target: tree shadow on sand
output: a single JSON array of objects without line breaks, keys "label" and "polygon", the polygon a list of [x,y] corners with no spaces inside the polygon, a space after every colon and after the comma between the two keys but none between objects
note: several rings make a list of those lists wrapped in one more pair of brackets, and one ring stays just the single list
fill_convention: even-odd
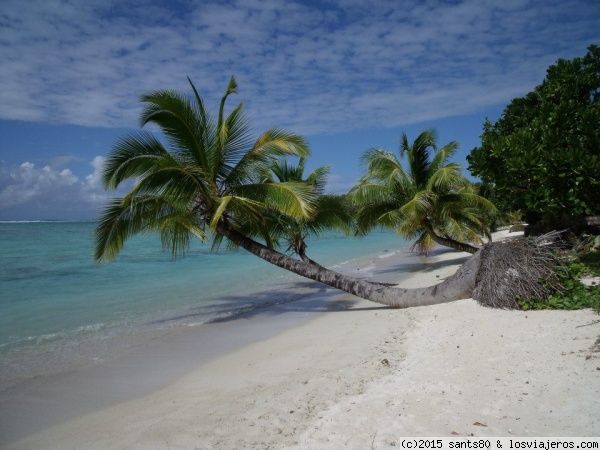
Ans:
[{"label": "tree shadow on sand", "polygon": [[344,293],[317,282],[303,280],[288,284],[281,288],[265,290],[244,295],[231,295],[214,298],[218,302],[226,302],[226,305],[216,304],[191,308],[189,313],[170,317],[152,322],[151,325],[185,321],[196,318],[205,319],[208,314],[216,314],[214,318],[208,320],[204,323],[219,323],[243,319],[247,320],[257,316],[275,316],[292,313],[319,313],[389,309],[389,307],[376,305],[372,307],[354,307],[363,300],[349,294]]},{"label": "tree shadow on sand", "polygon": [[[170,317],[153,322],[150,324],[164,324],[198,319],[203,320],[207,323],[219,323],[243,319],[247,320],[259,316],[275,316],[292,313],[302,313],[357,312],[390,308],[383,305],[364,306],[356,307],[362,300],[349,294],[337,290],[315,281],[307,280],[299,280],[294,282],[282,284],[280,288],[268,289],[246,294],[215,297],[215,303],[208,305],[201,305],[189,309],[189,313]],[[378,268],[373,274],[371,280],[380,281],[390,275],[421,273],[429,273],[450,265],[462,265],[471,255],[450,260],[436,261],[436,257],[456,251],[452,249],[436,248],[427,258],[416,254],[410,255],[401,263]],[[206,321],[207,315],[214,316]]]},{"label": "tree shadow on sand", "polygon": [[437,257],[451,253],[456,253],[456,250],[443,247],[438,247],[431,252],[427,257],[416,253],[411,253],[403,255],[400,263],[387,266],[376,270],[374,274],[381,277],[390,274],[399,275],[403,274],[424,273],[430,273],[448,266],[461,265],[465,263],[472,255],[466,255],[462,257],[449,260],[437,260]]}]

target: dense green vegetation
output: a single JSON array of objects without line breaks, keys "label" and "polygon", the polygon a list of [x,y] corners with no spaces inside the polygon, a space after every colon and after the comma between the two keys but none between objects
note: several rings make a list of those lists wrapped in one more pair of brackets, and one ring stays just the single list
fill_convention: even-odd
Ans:
[{"label": "dense green vegetation", "polygon": [[551,295],[545,299],[535,298],[525,299],[521,299],[517,302],[521,308],[525,310],[534,309],[570,309],[593,308],[600,312],[600,284],[587,286],[580,282],[581,277],[592,276],[600,277],[600,252],[594,252],[578,257],[576,257],[556,269],[562,289],[562,290]]},{"label": "dense green vegetation", "polygon": [[467,158],[470,172],[482,180],[488,196],[502,212],[520,210],[530,224],[541,219],[555,223],[567,222],[572,218],[600,214],[600,47],[592,45],[585,57],[559,61],[548,69],[545,81],[524,97],[515,99],[507,106],[499,120],[494,123],[486,120],[483,130],[481,146],[474,149]]},{"label": "dense green vegetation", "polygon": [[[498,121],[494,123],[488,120],[484,123],[481,146],[473,149],[467,159],[471,173],[481,179],[480,193],[491,200],[499,209],[499,213],[491,224],[492,228],[500,223],[515,219],[515,212],[531,224],[539,223],[539,230],[576,228],[581,226],[581,218],[600,214],[600,47],[592,45],[585,56],[571,60],[561,59],[548,69],[545,80],[531,92],[522,98],[515,99],[506,107]],[[571,236],[571,241],[578,246],[561,267],[556,268],[562,289],[547,298],[518,299],[522,309],[572,309],[590,307],[600,310],[600,286],[586,286],[579,281],[585,275],[600,275],[600,253],[593,249],[596,238],[592,235],[585,238]]]}]

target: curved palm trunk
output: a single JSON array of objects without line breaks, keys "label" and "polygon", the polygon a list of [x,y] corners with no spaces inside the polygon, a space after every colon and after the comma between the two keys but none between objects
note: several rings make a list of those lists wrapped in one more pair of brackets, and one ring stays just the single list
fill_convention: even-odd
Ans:
[{"label": "curved palm trunk", "polygon": [[449,238],[445,237],[438,236],[431,227],[427,227],[427,231],[432,240],[440,245],[455,249],[456,250],[467,252],[471,254],[474,254],[481,249],[465,243],[459,242]]},{"label": "curved palm trunk", "polygon": [[407,289],[347,276],[321,266],[317,263],[302,261],[291,257],[269,248],[228,227],[221,225],[216,229],[222,235],[251,253],[272,264],[301,276],[311,279],[371,301],[396,308],[403,308],[429,305],[448,302],[471,297],[476,281],[476,277],[480,264],[480,252],[473,256],[451,277],[440,284],[426,288]]}]

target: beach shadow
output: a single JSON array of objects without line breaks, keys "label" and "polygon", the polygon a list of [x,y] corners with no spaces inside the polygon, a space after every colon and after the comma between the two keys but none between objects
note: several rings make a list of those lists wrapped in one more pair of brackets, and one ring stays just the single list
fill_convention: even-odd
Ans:
[{"label": "beach shadow", "polygon": [[364,307],[351,307],[359,301],[346,302],[342,301],[336,301],[335,304],[331,303],[324,306],[323,301],[319,301],[317,305],[313,304],[309,305],[305,304],[300,307],[296,305],[283,304],[265,306],[261,306],[251,310],[226,317],[215,318],[206,323],[221,323],[239,320],[249,320],[259,316],[264,317],[272,317],[279,316],[291,313],[308,313],[315,314],[336,313],[361,312],[375,310],[392,309],[386,306]]},{"label": "beach shadow", "polygon": [[[258,297],[258,302],[247,310],[239,312],[226,316],[213,319],[208,323],[219,323],[237,320],[248,320],[258,316],[271,317],[293,313],[312,314],[356,312],[390,308],[384,305],[364,307],[356,307],[363,300],[346,293],[333,289],[315,282],[316,283],[298,283],[300,284],[310,284],[311,292],[302,295],[298,298],[284,298],[289,295],[289,290],[285,289],[265,292],[263,301]],[[249,299],[245,295],[227,298],[232,301],[243,301]],[[277,301],[269,302],[273,295],[279,295],[284,299]],[[251,298],[256,299],[256,293]]]},{"label": "beach shadow", "polygon": [[442,261],[434,261],[428,262],[425,260],[417,262],[411,262],[393,265],[377,271],[378,274],[403,273],[416,273],[421,272],[428,273],[452,265],[461,265],[467,261],[470,257],[470,255],[450,260]]},{"label": "beach shadow", "polygon": [[161,325],[197,319],[206,319],[207,314],[213,313],[218,316],[205,321],[204,323],[220,323],[238,320],[247,320],[259,316],[277,316],[291,313],[314,314],[337,312],[356,312],[380,309],[390,309],[385,305],[369,307],[356,307],[362,300],[347,293],[335,289],[315,281],[303,280],[288,284],[284,288],[266,290],[243,295],[231,295],[214,298],[218,302],[226,302],[226,306],[218,304],[191,308],[189,313],[169,317],[148,323],[152,325]]},{"label": "beach shadow", "polygon": [[[198,319],[204,323],[220,323],[243,319],[250,319],[257,316],[275,316],[293,313],[305,313],[356,312],[383,309],[392,309],[386,306],[375,304],[371,307],[356,307],[362,300],[352,295],[335,289],[318,282],[309,280],[299,280],[294,282],[282,284],[282,288],[266,289],[262,291],[239,295],[228,295],[215,298],[215,303],[210,305],[201,305],[189,309],[189,313],[162,319],[149,323],[152,325],[173,323]],[[427,257],[413,253],[404,256],[405,262],[378,268],[373,271],[373,277],[365,279],[372,281],[385,281],[386,276],[393,275],[421,273],[429,273],[451,265],[461,265],[469,259],[470,255],[448,260],[436,261],[436,257],[449,253],[456,253],[454,249],[437,248]],[[208,315],[215,316],[207,320]]]}]

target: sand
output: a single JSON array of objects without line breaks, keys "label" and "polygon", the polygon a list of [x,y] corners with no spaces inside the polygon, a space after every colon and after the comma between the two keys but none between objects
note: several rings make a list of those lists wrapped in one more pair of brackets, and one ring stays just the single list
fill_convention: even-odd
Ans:
[{"label": "sand", "polygon": [[[43,404],[43,386],[36,391],[41,410],[54,409],[60,420],[41,421],[2,443],[5,449],[283,449],[389,448],[403,436],[600,436],[600,355],[596,341],[600,334],[599,315],[590,310],[570,311],[507,311],[484,308],[471,299],[439,305],[401,310],[393,310],[326,289],[316,299],[308,300],[304,309],[298,304],[295,310],[265,313],[268,317],[251,317],[231,324],[243,335],[245,327],[268,327],[285,320],[286,315],[295,315],[294,326],[275,330],[270,336],[186,367],[184,373],[171,374],[166,385],[145,385],[149,388],[83,409],[77,414],[61,412],[68,404],[50,393]],[[468,255],[455,252],[443,252],[430,259],[401,284],[407,288],[437,283],[452,274]],[[380,278],[389,278],[397,268],[392,257],[376,261]],[[101,398],[111,379],[103,384],[82,384],[92,397]],[[154,365],[165,365],[164,349],[144,355],[144,361],[154,358]],[[185,338],[174,348],[188,357]],[[332,307],[328,310],[314,301],[325,299]],[[150,366],[145,365],[136,376],[143,379]]]}]

